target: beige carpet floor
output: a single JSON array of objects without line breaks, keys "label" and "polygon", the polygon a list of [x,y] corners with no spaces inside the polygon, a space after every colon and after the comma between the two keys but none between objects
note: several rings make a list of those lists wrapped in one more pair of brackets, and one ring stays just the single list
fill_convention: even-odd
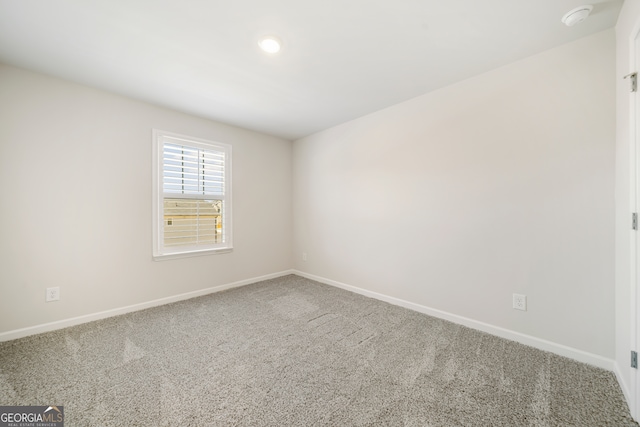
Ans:
[{"label": "beige carpet floor", "polygon": [[0,405],[63,405],[67,427],[82,426],[633,426],[628,409],[613,373],[428,316],[292,275],[198,298],[0,344]]}]

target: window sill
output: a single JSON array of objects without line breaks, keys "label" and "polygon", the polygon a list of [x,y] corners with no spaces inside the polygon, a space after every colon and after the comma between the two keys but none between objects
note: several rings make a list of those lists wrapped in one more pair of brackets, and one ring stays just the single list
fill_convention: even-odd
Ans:
[{"label": "window sill", "polygon": [[154,261],[160,261],[176,259],[196,257],[199,256],[214,255],[231,253],[234,249],[230,247],[229,248],[211,249],[197,251],[179,252],[167,254],[157,255],[154,254],[152,257]]}]

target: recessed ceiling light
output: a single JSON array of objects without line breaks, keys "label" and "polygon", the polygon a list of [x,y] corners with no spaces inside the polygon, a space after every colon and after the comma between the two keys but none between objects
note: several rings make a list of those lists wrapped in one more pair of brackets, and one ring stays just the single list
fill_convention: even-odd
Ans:
[{"label": "recessed ceiling light", "polygon": [[268,53],[276,53],[280,51],[281,47],[281,41],[276,37],[272,36],[268,36],[260,39],[258,43],[262,50]]},{"label": "recessed ceiling light", "polygon": [[564,15],[561,21],[568,26],[572,26],[576,24],[585,20],[589,15],[593,8],[593,5],[583,5],[571,10]]}]

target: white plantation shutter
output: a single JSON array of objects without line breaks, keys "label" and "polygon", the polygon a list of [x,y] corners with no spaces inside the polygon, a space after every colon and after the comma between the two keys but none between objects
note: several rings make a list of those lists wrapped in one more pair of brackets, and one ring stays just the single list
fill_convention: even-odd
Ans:
[{"label": "white plantation shutter", "polygon": [[159,131],[154,131],[154,156],[158,167],[154,171],[154,219],[154,257],[162,257],[168,255],[181,255],[231,249],[230,204],[230,159],[231,149],[228,145],[200,140]]},{"label": "white plantation shutter", "polygon": [[199,148],[178,144],[180,140],[175,143],[165,142],[163,146],[163,193],[168,194],[190,195],[199,198],[204,195],[217,196],[223,197],[225,192],[224,182],[225,152],[219,150]]}]

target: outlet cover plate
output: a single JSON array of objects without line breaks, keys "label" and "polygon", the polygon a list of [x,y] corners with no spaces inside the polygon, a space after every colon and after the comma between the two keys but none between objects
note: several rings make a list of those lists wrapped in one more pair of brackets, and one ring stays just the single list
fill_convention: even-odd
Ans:
[{"label": "outlet cover plate", "polygon": [[519,310],[526,311],[527,309],[527,299],[526,295],[518,294],[513,294],[513,308]]},{"label": "outlet cover plate", "polygon": [[56,301],[60,300],[60,289],[61,288],[57,287],[46,288],[46,302],[49,302]]}]

